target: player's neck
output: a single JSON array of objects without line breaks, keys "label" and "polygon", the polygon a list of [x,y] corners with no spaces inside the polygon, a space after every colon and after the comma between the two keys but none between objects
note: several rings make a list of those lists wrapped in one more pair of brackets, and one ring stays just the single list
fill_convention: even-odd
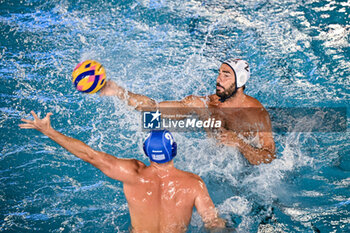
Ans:
[{"label": "player's neck", "polygon": [[164,173],[170,172],[175,169],[173,161],[173,160],[166,163],[160,164],[153,162],[152,161],[150,166],[151,167],[157,171],[157,172]]}]

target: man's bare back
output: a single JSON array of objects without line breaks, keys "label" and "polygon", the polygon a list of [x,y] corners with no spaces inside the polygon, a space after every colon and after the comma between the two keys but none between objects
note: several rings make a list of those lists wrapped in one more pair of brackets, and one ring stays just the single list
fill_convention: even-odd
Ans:
[{"label": "man's bare back", "polygon": [[171,164],[165,166],[160,166],[153,162],[151,166],[140,169],[137,182],[130,184],[124,184],[124,191],[128,204],[133,228],[133,232],[185,232],[190,222],[192,214],[193,207],[196,207],[201,215],[205,215],[201,209],[203,205],[209,205],[214,212],[208,214],[215,214],[215,209],[214,204],[209,200],[210,198],[203,182],[200,177],[188,172],[182,171],[177,169]]}]

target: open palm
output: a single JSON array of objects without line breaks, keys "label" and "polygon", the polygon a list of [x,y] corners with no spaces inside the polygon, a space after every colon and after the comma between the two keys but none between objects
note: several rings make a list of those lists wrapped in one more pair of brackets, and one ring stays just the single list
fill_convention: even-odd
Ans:
[{"label": "open palm", "polygon": [[42,119],[40,119],[34,111],[31,111],[32,116],[33,114],[34,120],[35,121],[25,119],[21,119],[21,121],[25,122],[25,124],[20,124],[19,127],[23,129],[35,129],[41,132],[45,132],[47,130],[51,128],[50,121],[50,116],[54,114],[50,113],[49,113]]}]

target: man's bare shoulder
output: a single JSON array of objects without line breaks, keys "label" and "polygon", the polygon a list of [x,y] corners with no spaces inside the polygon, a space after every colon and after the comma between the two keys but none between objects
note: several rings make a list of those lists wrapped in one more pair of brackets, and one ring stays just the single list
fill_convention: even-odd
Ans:
[{"label": "man's bare shoulder", "polygon": [[200,178],[199,176],[193,173],[186,171],[178,169],[177,168],[178,175],[183,176],[190,179],[196,179]]},{"label": "man's bare shoulder", "polygon": [[270,129],[271,125],[271,121],[268,112],[261,103],[256,99],[250,96],[246,95],[246,99],[245,103],[247,104],[244,106],[247,110],[248,116],[249,114],[249,119],[254,122],[260,122],[264,124],[260,124],[260,131],[264,132],[268,132],[272,130]]},{"label": "man's bare shoulder", "polygon": [[215,94],[211,94],[213,95],[210,95],[206,97],[210,102],[217,101],[221,98]]},{"label": "man's bare shoulder", "polygon": [[193,173],[177,169],[178,170],[178,174],[179,178],[181,177],[182,179],[186,181],[186,183],[190,184],[193,189],[199,188],[203,181],[200,176],[197,175]]},{"label": "man's bare shoulder", "polygon": [[130,159],[134,161],[134,162],[137,166],[139,170],[141,170],[147,168],[147,165],[140,161],[141,160],[134,159]]},{"label": "man's bare shoulder", "polygon": [[262,104],[256,99],[248,95],[245,95],[245,100],[244,102],[245,106],[243,107],[259,108],[264,108]]},{"label": "man's bare shoulder", "polygon": [[144,172],[145,172],[148,167],[148,166],[139,160],[135,159],[125,159],[123,160],[128,161],[132,164],[131,166],[135,171],[136,172],[136,176],[142,176]]}]

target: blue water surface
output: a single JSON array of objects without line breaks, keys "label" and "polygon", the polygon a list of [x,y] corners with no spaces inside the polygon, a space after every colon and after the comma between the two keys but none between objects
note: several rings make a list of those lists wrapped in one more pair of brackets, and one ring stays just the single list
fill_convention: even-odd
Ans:
[{"label": "blue water surface", "polygon": [[[76,158],[37,131],[19,129],[20,118],[29,118],[31,109],[43,115],[53,111],[52,126],[60,132],[83,141],[92,147],[122,158],[136,158],[148,164],[141,146],[145,133],[141,130],[140,119],[141,115],[116,98],[81,94],[76,91],[71,82],[71,72],[77,63],[86,59],[94,59],[104,64],[109,78],[131,91],[147,95],[158,101],[179,100],[191,94],[204,96],[214,93],[217,71],[221,61],[231,57],[240,57],[250,62],[252,75],[247,84],[246,93],[256,98],[266,107],[348,107],[350,98],[350,4],[346,1],[270,1],[266,0],[252,1],[185,1],[147,0],[114,1],[0,0],[0,93],[1,97],[0,114],[0,232],[129,232],[130,218],[121,183],[105,176],[94,167]],[[240,232],[350,232],[350,142],[349,129],[341,132],[301,132],[297,129],[314,129],[319,122],[316,118],[295,127],[294,132],[274,133],[278,158],[271,163],[252,168],[237,150],[219,145],[202,133],[174,133],[179,149],[175,164],[178,168],[198,174],[204,179],[221,216]],[[194,212],[188,232],[204,232],[203,224],[198,214]]]}]

